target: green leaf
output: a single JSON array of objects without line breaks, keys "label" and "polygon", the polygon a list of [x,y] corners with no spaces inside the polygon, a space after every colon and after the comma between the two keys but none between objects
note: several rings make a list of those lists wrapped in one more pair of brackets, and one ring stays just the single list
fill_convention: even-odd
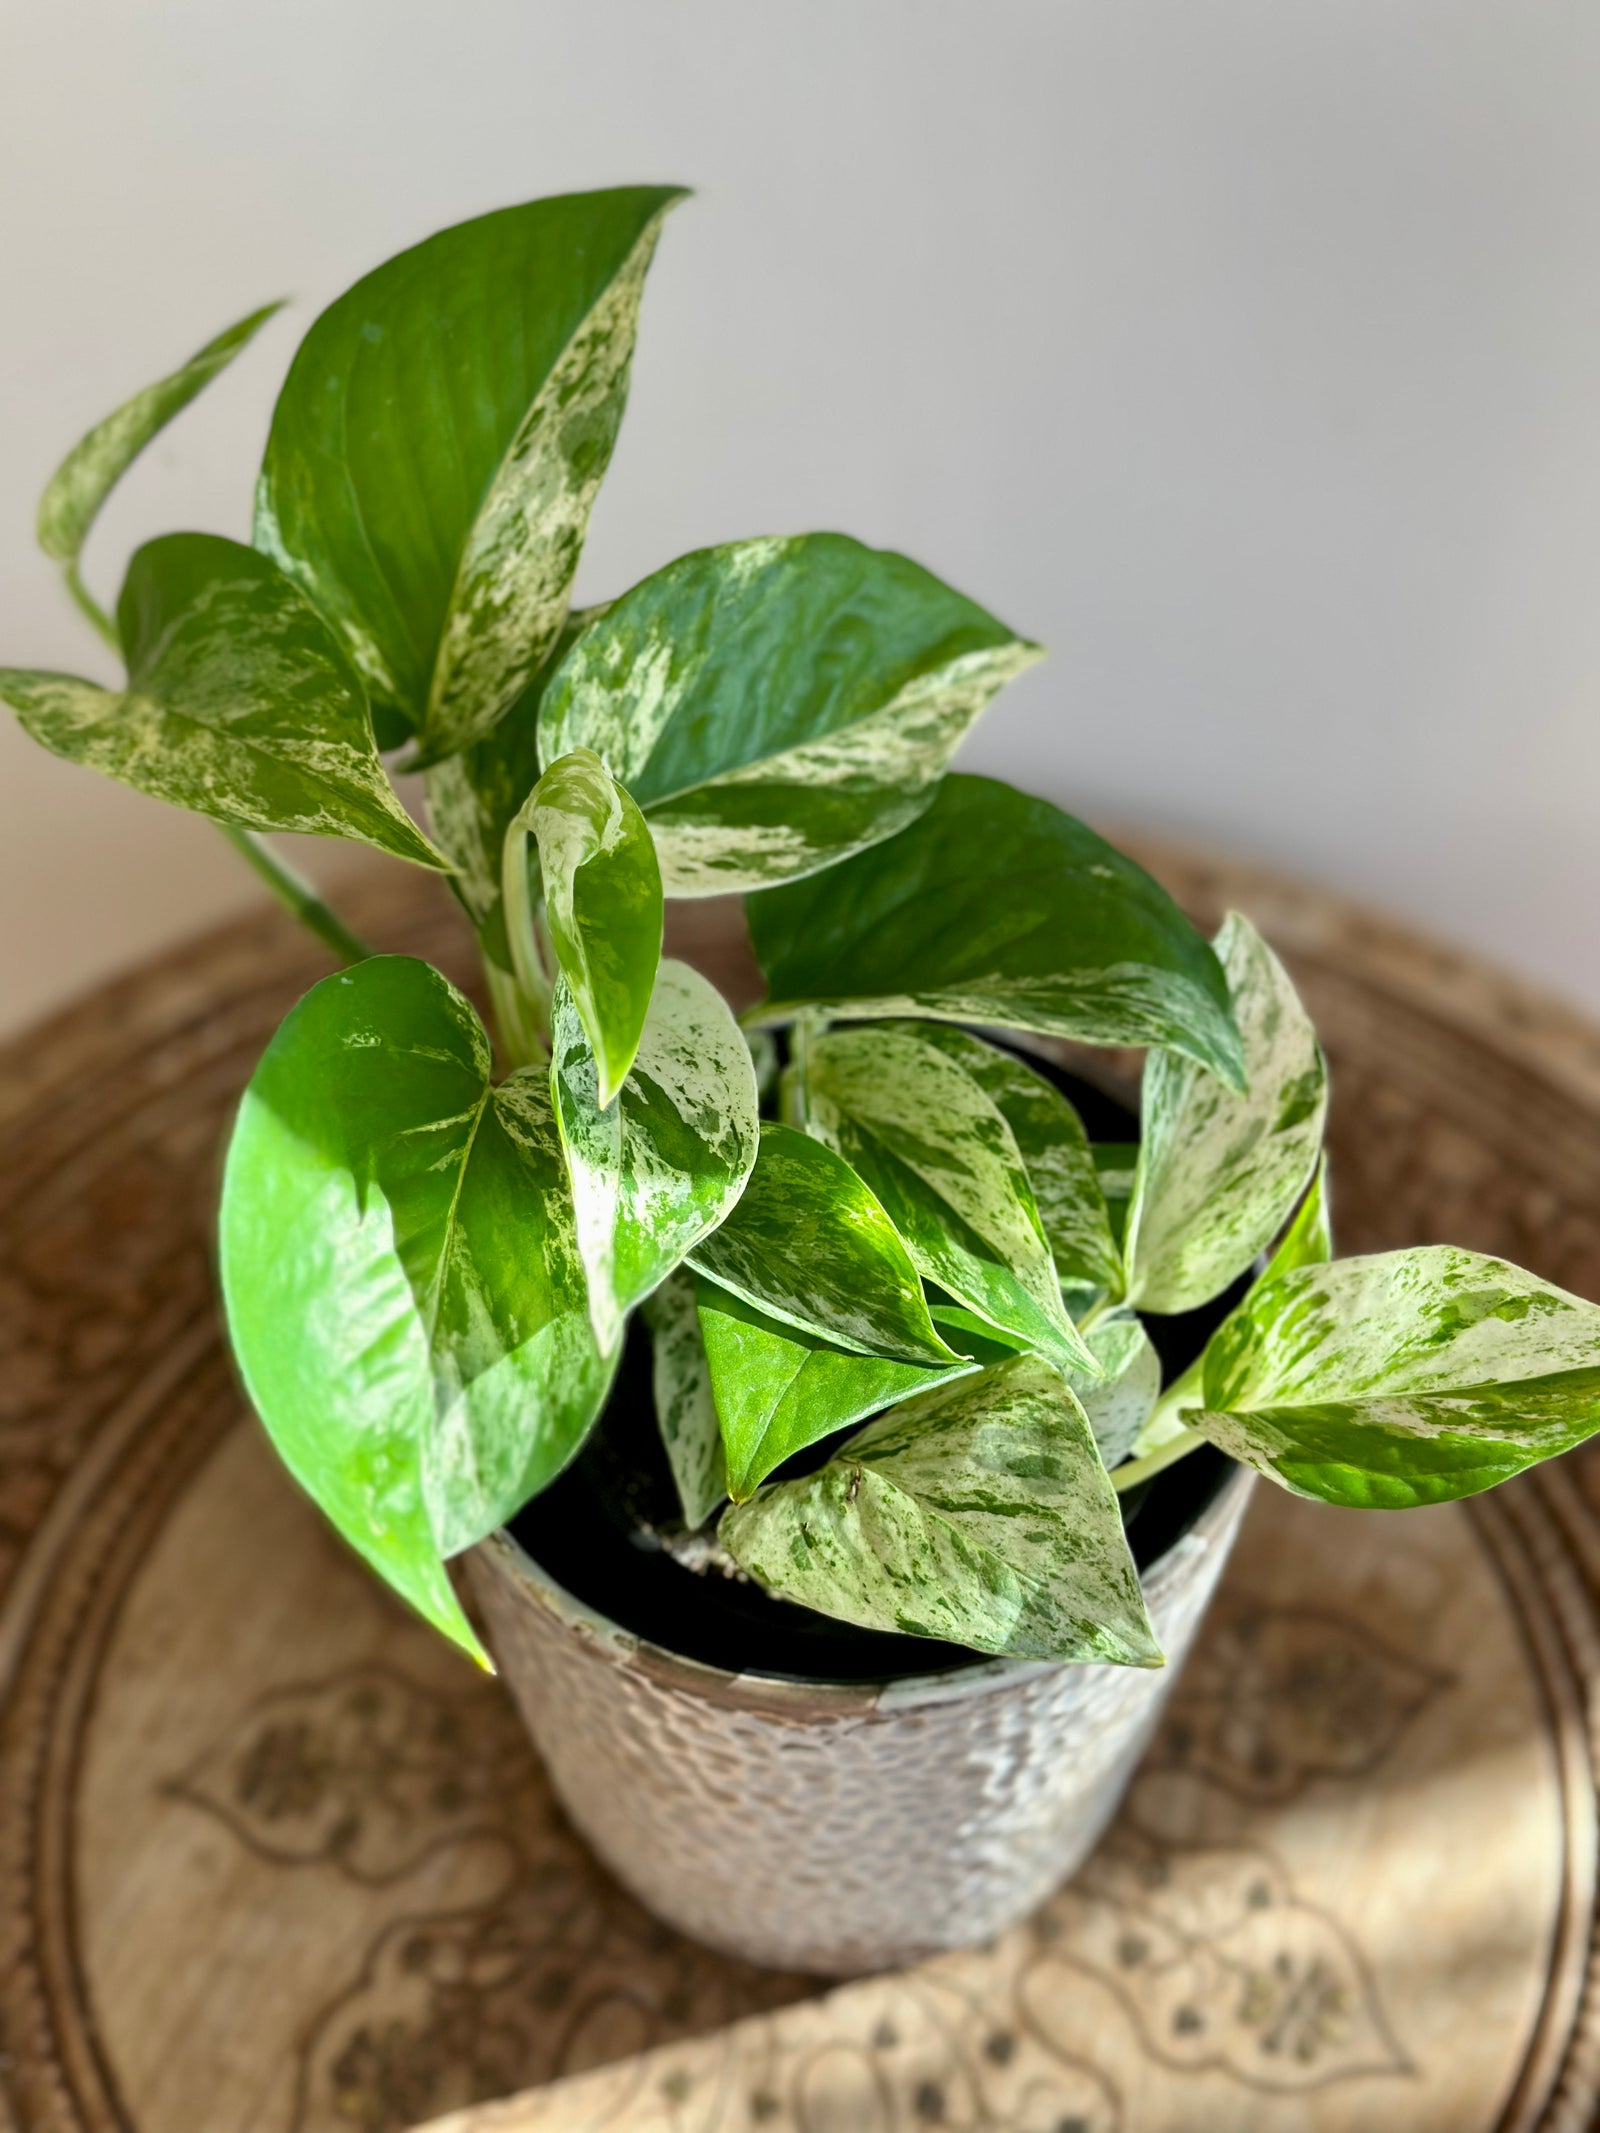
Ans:
[{"label": "green leaf", "polygon": [[759,887],[815,872],[895,833],[924,809],[955,748],[998,689],[1042,654],[910,560],[835,534],[738,542],[685,556],[642,582],[616,602],[565,659],[540,710],[541,748],[547,762],[579,745],[595,750],[644,807],[656,834],[669,894],[694,897]]},{"label": "green leaf", "polygon": [[1020,1028],[1106,1045],[1168,1044],[1242,1088],[1242,1056],[1221,965],[1160,885],[1089,829],[1050,804],[986,778],[947,776],[925,814],[895,837],[849,859],[822,879],[796,882],[752,896],[746,906],[752,941],[770,996],[747,1020],[779,1023],[809,1005],[859,1018],[919,1016]]},{"label": "green leaf", "polygon": [[446,864],[402,809],[376,755],[361,684],[318,613],[268,560],[240,544],[204,534],[178,534],[147,543],[132,559],[117,612],[128,664],[128,688],[115,692],[67,675],[0,669],[0,694],[32,737],[61,757],[87,765],[160,800],[193,809],[231,827],[346,836],[435,868]]},{"label": "green leaf", "polygon": [[686,1524],[692,1530],[704,1525],[728,1493],[721,1436],[697,1309],[695,1276],[685,1268],[669,1275],[642,1305],[652,1338],[652,1389],[657,1420]]},{"label": "green leaf", "polygon": [[[1332,1239],[1326,1189],[1326,1157],[1321,1157],[1300,1205],[1252,1290],[1300,1267],[1325,1263],[1332,1258]],[[1203,1369],[1205,1357],[1203,1351],[1160,1395],[1132,1446],[1132,1457],[1142,1459],[1189,1430],[1189,1413],[1203,1404]]]},{"label": "green leaf", "polygon": [[1299,1268],[1259,1286],[1211,1338],[1203,1365],[1203,1409],[1186,1417],[1205,1437],[1296,1493],[1347,1506],[1404,1508],[1473,1494],[1586,1439],[1600,1424],[1600,1308],[1499,1259],[1443,1245]]},{"label": "green leaf", "polygon": [[1333,1244],[1327,1186],[1326,1156],[1320,1156],[1299,1207],[1285,1230],[1260,1278],[1263,1283],[1302,1267],[1326,1263],[1333,1258]]},{"label": "green leaf", "polygon": [[560,632],[595,493],[608,465],[625,403],[640,294],[664,215],[683,194],[678,189],[638,187],[541,200],[489,214],[438,233],[370,273],[324,311],[301,343],[276,406],[258,490],[255,541],[298,581],[337,626],[375,704],[401,712],[418,735],[424,762],[452,753],[486,732],[526,688]]},{"label": "green leaf", "polygon": [[1122,1266],[1094,1154],[1076,1110],[1055,1086],[1014,1054],[948,1024],[928,1023],[898,1026],[939,1048],[966,1069],[1006,1120],[1025,1166],[1062,1286],[1121,1292]]},{"label": "green leaf", "polygon": [[741,1566],[773,1594],[865,1627],[945,1639],[988,1653],[1059,1661],[1082,1660],[1149,1666],[1161,1663],[1116,1501],[1082,1410],[1050,1365],[1021,1356],[967,1379],[922,1394],[873,1421],[816,1474],[768,1487],[723,1515],[719,1536]]},{"label": "green leaf", "polygon": [[1124,1245],[1130,1299],[1143,1309],[1172,1314],[1196,1308],[1223,1292],[1269,1243],[1308,1182],[1321,1146],[1327,1103],[1327,1073],[1315,1032],[1284,969],[1248,920],[1233,912],[1225,921],[1214,945],[1226,972],[1243,1045],[1249,1093],[1237,1097],[1183,1056],[1157,1049],[1147,1061],[1142,1092],[1142,1141]]},{"label": "green leaf", "polygon": [[506,834],[539,779],[541,768],[537,739],[537,712],[544,690],[563,655],[601,608],[571,611],[548,658],[510,709],[482,739],[427,769],[425,782],[429,823],[436,841],[456,870],[451,883],[473,922],[485,950],[505,971],[511,968],[502,910],[503,853]]},{"label": "green leaf", "polygon": [[938,1365],[956,1360],[933,1326],[914,1265],[895,1227],[861,1179],[840,1157],[806,1134],[782,1125],[762,1122],[759,1156],[742,1197],[721,1226],[688,1256],[695,1269],[774,1319],[861,1354],[882,1354]]},{"label": "green leaf", "polygon": [[1084,1338],[1102,1374],[1097,1380],[1075,1372],[1066,1379],[1087,1416],[1105,1467],[1109,1470],[1128,1456],[1154,1408],[1161,1386],[1161,1361],[1139,1319],[1130,1311],[1107,1312],[1086,1329]]},{"label": "green leaf", "polygon": [[660,958],[663,930],[662,880],[650,831],[633,800],[590,751],[576,750],[545,770],[513,824],[505,855],[506,914],[514,963],[531,922],[526,900],[528,877],[522,834],[531,834],[537,845],[546,919],[556,956],[597,1061],[600,1107],[609,1106],[630,1068],[641,1037]]},{"label": "green leaf", "polygon": [[568,1160],[579,1249],[587,1271],[591,1321],[603,1352],[615,1349],[626,1312],[650,1292],[687,1253],[721,1223],[740,1198],[758,1153],[759,1127],[754,1065],[732,1012],[709,981],[688,965],[669,958],[660,965],[636,1060],[617,1100],[603,1110],[598,1105],[594,1057],[565,982],[557,984],[554,1004],[551,1086]]},{"label": "green leaf", "polygon": [[958,1361],[941,1368],[857,1354],[769,1318],[718,1285],[702,1278],[697,1287],[699,1322],[725,1458],[726,1490],[736,1503],[748,1499],[761,1481],[793,1453],[911,1394],[970,1371],[976,1366]]},{"label": "green leaf", "polygon": [[283,307],[279,301],[258,309],[210,341],[177,370],[139,392],[90,430],[70,451],[50,479],[39,503],[37,538],[45,553],[72,571],[97,516],[113,488],[146,446],[248,345],[262,325]]},{"label": "green leaf", "polygon": [[806,1047],[805,1102],[807,1126],[860,1174],[904,1239],[918,1271],[997,1328],[1019,1334],[1062,1369],[1095,1367],[1068,1315],[1026,1169],[1007,1121],[971,1074],[936,1045],[906,1028],[857,1028],[813,1038]]},{"label": "green leaf", "polygon": [[469,1003],[432,968],[410,958],[379,956],[323,981],[292,1010],[266,1050],[244,1097],[226,1164],[220,1234],[222,1284],[234,1350],[251,1398],[285,1463],[336,1526],[408,1600],[460,1642],[470,1641],[450,1606],[438,1561],[480,1540],[553,1479],[577,1449],[601,1407],[611,1378],[591,1334],[558,1133],[544,1075],[527,1069],[491,1088],[489,1042]]},{"label": "green leaf", "polygon": [[1095,1143],[1090,1146],[1097,1178],[1106,1206],[1110,1230],[1119,1250],[1126,1231],[1126,1219],[1136,1175],[1139,1150],[1138,1142],[1126,1143]]}]

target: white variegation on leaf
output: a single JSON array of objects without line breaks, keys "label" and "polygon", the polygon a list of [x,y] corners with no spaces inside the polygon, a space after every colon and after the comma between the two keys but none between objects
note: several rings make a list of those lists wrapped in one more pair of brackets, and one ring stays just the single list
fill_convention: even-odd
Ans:
[{"label": "white variegation on leaf", "polygon": [[46,554],[63,565],[76,596],[83,598],[76,571],[83,545],[110,492],[147,445],[241,352],[282,305],[276,301],[258,309],[211,340],[179,368],[133,396],[92,428],[59,464],[41,496],[37,522],[38,541]]},{"label": "white variegation on leaf", "polygon": [[857,1354],[769,1318],[702,1276],[697,1289],[699,1321],[725,1458],[727,1491],[737,1503],[748,1498],[760,1482],[794,1453],[910,1395],[977,1367],[960,1361],[941,1367]]},{"label": "white variegation on leaf", "polygon": [[452,885],[476,927],[482,948],[503,970],[512,968],[501,913],[505,835],[538,781],[542,768],[537,747],[537,712],[542,690],[563,655],[601,608],[570,611],[555,645],[528,689],[484,737],[467,748],[429,767],[425,779],[428,820],[435,839],[455,868]]},{"label": "white variegation on leaf", "polygon": [[803,1073],[807,1128],[845,1158],[867,1182],[906,1243],[919,1272],[996,1327],[1019,1334],[1061,1368],[1097,1373],[1093,1359],[1067,1313],[1026,1167],[1009,1124],[976,1079],[940,1046],[903,1027],[833,1031],[808,1042]]},{"label": "white variegation on leaf", "polygon": [[997,691],[1041,653],[908,559],[832,534],[740,542],[683,557],[623,595],[567,656],[546,693],[539,718],[546,761],[579,746],[593,749],[641,801],[655,833],[669,895],[698,896],[753,889],[816,872],[899,830],[922,810],[960,741]]},{"label": "white variegation on leaf", "polygon": [[1111,1469],[1127,1458],[1152,1412],[1161,1389],[1161,1361],[1141,1322],[1132,1312],[1119,1310],[1104,1314],[1085,1330],[1084,1338],[1102,1374],[1097,1380],[1075,1372],[1066,1380],[1084,1408],[1105,1466]]},{"label": "white variegation on leaf", "polygon": [[728,1493],[725,1462],[708,1361],[696,1305],[696,1280],[686,1267],[671,1273],[642,1305],[652,1341],[652,1386],[656,1418],[687,1527],[693,1530],[703,1526]]},{"label": "white variegation on leaf", "polygon": [[970,1073],[1005,1118],[1022,1156],[1061,1284],[1069,1289],[1120,1292],[1122,1265],[1094,1153],[1075,1109],[1059,1089],[1015,1054],[948,1024],[927,1023],[900,1026],[942,1050]]},{"label": "white variegation on leaf", "polygon": [[660,964],[637,1055],[616,1101],[599,1106],[593,1053],[565,981],[558,982],[553,1003],[551,1082],[571,1179],[577,1241],[587,1274],[590,1318],[604,1354],[616,1350],[626,1313],[726,1218],[737,1203],[756,1160],[759,1138],[757,1093],[751,1056],[731,1012],[713,986],[689,965],[668,958]]},{"label": "white variegation on leaf", "polygon": [[1249,1093],[1236,1095],[1187,1057],[1159,1048],[1147,1060],[1142,1095],[1142,1139],[1124,1243],[1129,1299],[1142,1309],[1171,1314],[1196,1308],[1223,1292],[1267,1246],[1308,1182],[1321,1146],[1327,1099],[1327,1073],[1315,1032],[1283,967],[1248,921],[1235,912],[1225,921],[1216,941],[1243,1041]]},{"label": "white variegation on leaf", "polygon": [[1203,1405],[1187,1419],[1222,1449],[1298,1494],[1360,1507],[1403,1508],[1471,1495],[1584,1440],[1600,1426],[1600,1308],[1502,1260],[1447,1246],[1427,1246],[1296,1269],[1258,1287],[1212,1337],[1203,1364]]},{"label": "white variegation on leaf", "polygon": [[567,345],[527,412],[480,506],[463,551],[434,666],[423,733],[423,752],[434,758],[453,753],[486,733],[520,696],[561,632],[591,513],[625,406],[643,287],[667,209],[651,220]]},{"label": "white variegation on leaf", "polygon": [[376,707],[417,736],[416,764],[430,764],[480,738],[518,699],[557,640],[594,493],[607,468],[625,403],[641,284],[666,213],[683,195],[678,188],[633,187],[526,202],[443,230],[370,272],[318,316],[297,352],[274,413],[257,495],[255,542],[303,586],[340,633]]},{"label": "white variegation on leaf", "polygon": [[[1300,1205],[1254,1287],[1258,1287],[1300,1267],[1328,1262],[1333,1255],[1326,1176],[1326,1157],[1319,1162]],[[1185,1438],[1198,1442],[1197,1434],[1189,1427],[1188,1412],[1203,1405],[1202,1382],[1204,1359],[1203,1352],[1162,1392],[1132,1447],[1132,1458],[1142,1461]]]},{"label": "white variegation on leaf", "polygon": [[1026,1355],[913,1398],[871,1423],[814,1475],[762,1488],[751,1501],[724,1514],[720,1538],[742,1568],[775,1595],[869,1628],[943,1639],[1000,1656],[1152,1666],[1162,1663],[1115,1498],[1082,1409],[1055,1370]]},{"label": "white variegation on leaf", "polygon": [[119,604],[119,629],[128,665],[128,685],[119,692],[64,674],[0,670],[0,700],[10,705],[30,735],[52,751],[163,801],[197,811],[230,828],[348,837],[417,863],[442,868],[447,864],[406,814],[377,759],[363,687],[334,636],[303,594],[267,559],[237,543],[209,535],[179,534],[149,542],[132,559]]},{"label": "white variegation on leaf", "polygon": [[910,826],[821,875],[787,883],[749,898],[746,918],[770,996],[747,1014],[749,1023],[786,1023],[808,1008],[851,1019],[919,1017],[1024,1030],[1098,1044],[1169,1045],[1243,1089],[1240,1042],[1219,960],[1158,883],[1086,826],[1050,804],[992,780],[951,773]]}]

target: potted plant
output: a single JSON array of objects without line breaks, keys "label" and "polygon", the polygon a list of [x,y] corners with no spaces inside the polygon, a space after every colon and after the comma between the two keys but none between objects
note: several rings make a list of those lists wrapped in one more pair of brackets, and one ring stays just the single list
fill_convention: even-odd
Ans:
[{"label": "potted plant", "polygon": [[[266,441],[252,545],[186,532],[139,549],[111,620],[82,583],[79,557],[100,503],[140,450],[258,330],[259,311],[89,433],[49,484],[39,532],[126,671],[124,685],[7,669],[0,694],[44,746],[212,818],[342,962],[287,1015],[243,1098],[226,1163],[219,1264],[232,1345],[252,1401],[290,1471],[381,1577],[462,1649],[489,1663],[447,1566],[464,1560],[489,1637],[574,1818],[645,1900],[705,1939],[760,1959],[843,1973],[988,1935],[1075,1865],[1114,1807],[1216,1580],[1254,1475],[1332,1504],[1403,1508],[1471,1494],[1583,1439],[1600,1423],[1600,1310],[1507,1263],[1444,1246],[1332,1261],[1320,1163],[1327,1078],[1313,1029],[1272,951],[1237,914],[1209,944],[1142,870],[1056,806],[947,766],[977,714],[1038,649],[914,563],[835,534],[743,541],[681,557],[604,607],[570,608],[572,577],[626,396],[642,284],[674,190],[639,188],[540,201],[450,228],[370,274],[317,318],[292,361]],[[489,1019],[424,962],[369,952],[259,838],[288,829],[354,838],[442,875],[478,939]],[[765,990],[740,1016],[703,972],[661,953],[667,901],[740,893]],[[1136,1117],[1068,1067],[1062,1045],[1148,1049]],[[401,806],[385,764],[424,775],[428,831]]]}]

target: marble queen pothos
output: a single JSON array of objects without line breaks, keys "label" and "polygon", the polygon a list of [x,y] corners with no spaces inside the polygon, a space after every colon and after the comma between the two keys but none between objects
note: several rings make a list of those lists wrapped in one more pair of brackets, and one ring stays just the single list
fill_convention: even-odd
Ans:
[{"label": "marble queen pothos", "polygon": [[[290,364],[266,441],[251,544],[177,532],[137,551],[112,618],[83,583],[79,558],[102,502],[144,447],[248,344],[277,307],[255,312],[88,432],[49,484],[38,532],[86,616],[126,666],[121,687],[36,669],[0,671],[0,695],[45,747],[212,819],[341,960],[274,1036],[243,1100],[226,1167],[220,1255],[228,1322],[244,1381],[283,1460],[351,1545],[449,1637],[478,1652],[444,1565],[502,1524],[567,1465],[605,1408],[629,1314],[641,1308],[653,1340],[656,1408],[685,1523],[771,1592],[845,1621],[1039,1659],[1160,1663],[1119,1510],[1118,1492],[1208,1440],[1287,1488],[1337,1504],[1407,1508],[1479,1491],[1587,1436],[1600,1420],[1600,1309],[1503,1262],[1446,1246],[1332,1261],[1320,1163],[1327,1080],[1315,1034],[1273,952],[1237,914],[1207,944],[1144,872],[1055,805],[947,767],[980,711],[1040,650],[916,563],[834,533],[740,541],[678,558],[602,607],[569,604],[588,518],[623,416],[643,284],[676,188],[633,188],[529,202],[443,231],[369,273],[314,321]],[[480,942],[494,1037],[462,994],[422,961],[372,954],[261,840],[280,829],[350,837],[443,876]],[[1092,1146],[1071,1103],[1004,1041],[1008,1031],[1149,1048],[1137,1151]],[[742,891],[768,997],[741,1024],[704,976],[662,955],[663,899]],[[1166,1386],[1143,1320],[1212,1302],[1267,1254],[1265,1268],[1189,1370]],[[426,774],[427,833],[396,798],[391,768]]]}]

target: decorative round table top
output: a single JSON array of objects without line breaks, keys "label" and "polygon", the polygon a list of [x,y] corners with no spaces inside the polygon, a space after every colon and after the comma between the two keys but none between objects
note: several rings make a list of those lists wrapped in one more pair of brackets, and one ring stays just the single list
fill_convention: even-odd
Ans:
[{"label": "decorative round table top", "polygon": [[[229,1107],[281,1011],[325,966],[285,921],[269,916],[227,929],[105,990],[0,1054],[0,1882],[0,2121],[41,2133],[388,2133],[437,2120],[440,2133],[643,2127],[668,2133],[952,2127],[1026,2133],[1554,2132],[1592,2124],[1600,2091],[1593,1903],[1600,1622],[1600,1454],[1570,1458],[1483,1500],[1403,1517],[1328,1511],[1261,1488],[1224,1590],[1119,1822],[1083,1874],[1026,1926],[989,1948],[833,1990],[714,1958],[656,1925],[595,1866],[563,1821],[501,1693],[392,1605],[292,1490],[241,1405],[217,1334],[208,1217]],[[1517,986],[1321,896],[1237,867],[1145,853],[1202,919],[1238,902],[1288,956],[1334,1063],[1333,1190],[1343,1250],[1443,1237],[1522,1260],[1567,1287],[1600,1297],[1600,1036]],[[464,976],[465,939],[434,885],[391,870],[351,900],[359,924]],[[726,912],[687,906],[678,947],[738,969]]]}]

